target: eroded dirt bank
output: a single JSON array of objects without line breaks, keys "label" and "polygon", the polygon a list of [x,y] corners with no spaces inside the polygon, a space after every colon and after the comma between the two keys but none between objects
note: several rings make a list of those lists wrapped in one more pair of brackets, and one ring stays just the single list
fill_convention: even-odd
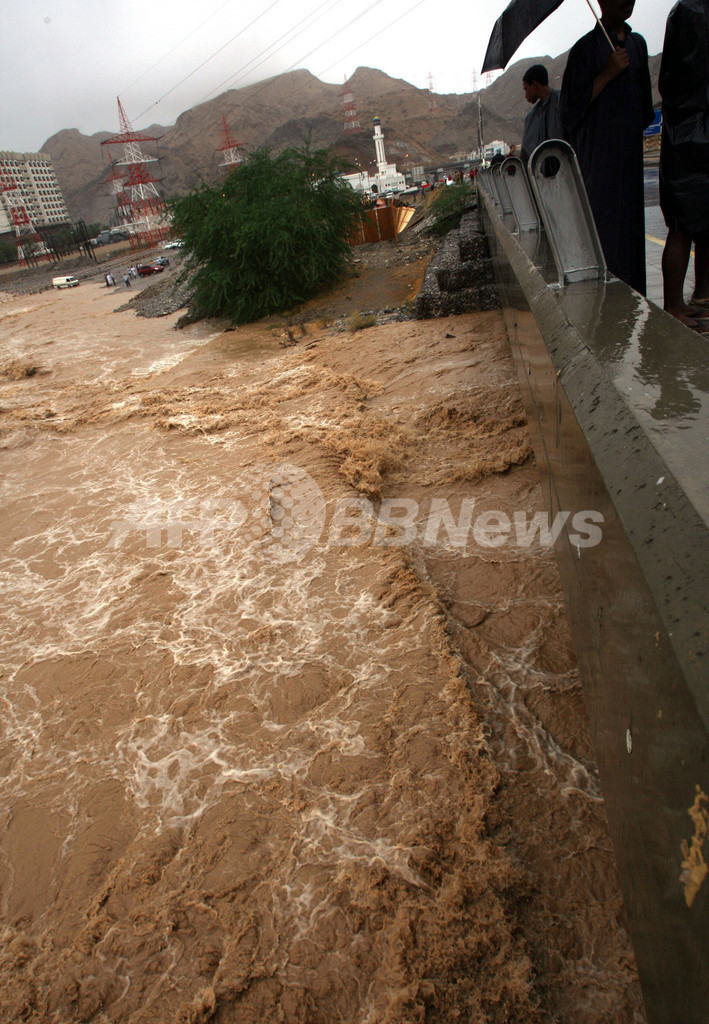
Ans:
[{"label": "eroded dirt bank", "polygon": [[[287,335],[269,323],[227,332],[212,324],[172,331],[176,316],[149,322],[118,312],[99,284],[70,292],[14,297],[0,305],[0,458],[3,468],[0,557],[3,594],[0,880],[4,931],[0,965],[0,1019],[9,1022],[285,1022],[293,1024],[452,1022],[638,1023],[644,1020],[553,555],[542,543],[515,534],[499,547],[486,546],[484,511],[531,517],[544,507],[502,322],[497,313],[385,325],[350,334],[313,321]],[[396,302],[409,286],[400,274]]]}]

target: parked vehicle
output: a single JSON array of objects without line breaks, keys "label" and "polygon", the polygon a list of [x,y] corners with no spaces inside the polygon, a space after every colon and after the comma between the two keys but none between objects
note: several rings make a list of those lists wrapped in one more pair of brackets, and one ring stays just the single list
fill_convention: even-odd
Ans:
[{"label": "parked vehicle", "polygon": [[167,250],[173,249],[182,248],[184,244],[183,240],[178,239],[165,243],[164,249]]},{"label": "parked vehicle", "polygon": [[52,278],[52,287],[59,289],[66,287],[74,287],[79,285],[79,281],[74,275],[68,275]]},{"label": "parked vehicle", "polygon": [[157,257],[151,261],[152,265],[160,265],[163,267],[169,266],[169,258],[163,256],[159,256],[161,257]]},{"label": "parked vehicle", "polygon": [[163,272],[164,267],[160,265],[149,264],[145,265],[139,265],[137,268],[138,275],[142,277],[151,275],[156,273]]}]

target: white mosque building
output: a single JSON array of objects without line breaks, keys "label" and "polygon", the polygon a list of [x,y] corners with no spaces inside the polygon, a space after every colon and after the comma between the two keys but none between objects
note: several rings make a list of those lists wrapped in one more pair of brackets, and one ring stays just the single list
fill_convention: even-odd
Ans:
[{"label": "white mosque building", "polygon": [[387,163],[384,146],[384,138],[379,117],[375,117],[373,121],[377,174],[371,175],[366,171],[342,176],[357,191],[379,194],[387,192],[400,192],[407,188],[405,176],[397,171],[396,165]]}]

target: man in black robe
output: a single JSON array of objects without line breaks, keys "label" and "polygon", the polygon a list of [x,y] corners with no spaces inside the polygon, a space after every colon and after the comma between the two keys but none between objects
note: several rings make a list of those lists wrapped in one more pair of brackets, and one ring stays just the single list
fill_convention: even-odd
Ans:
[{"label": "man in black robe", "polygon": [[561,98],[562,125],[577,155],[609,271],[643,294],[646,290],[643,153],[643,131],[653,120],[652,94],[646,42],[643,37],[633,32],[625,19],[632,14],[635,0],[600,0],[603,30],[600,25],[576,42],[570,52],[562,83]]}]

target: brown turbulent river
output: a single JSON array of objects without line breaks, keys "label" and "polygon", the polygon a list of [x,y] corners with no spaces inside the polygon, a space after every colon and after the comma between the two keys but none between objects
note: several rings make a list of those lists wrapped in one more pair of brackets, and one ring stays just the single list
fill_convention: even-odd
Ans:
[{"label": "brown turbulent river", "polygon": [[214,324],[173,331],[176,318],[138,319],[96,282],[70,291],[7,298],[0,305],[0,382],[2,714],[0,1021],[4,1022],[376,1024],[427,1022],[617,1024],[644,1020],[553,553],[535,537],[489,546],[479,516],[487,510],[532,517],[544,507],[501,317],[495,312],[428,322],[392,323],[353,334],[310,323],[287,348],[271,323],[224,333]]}]

